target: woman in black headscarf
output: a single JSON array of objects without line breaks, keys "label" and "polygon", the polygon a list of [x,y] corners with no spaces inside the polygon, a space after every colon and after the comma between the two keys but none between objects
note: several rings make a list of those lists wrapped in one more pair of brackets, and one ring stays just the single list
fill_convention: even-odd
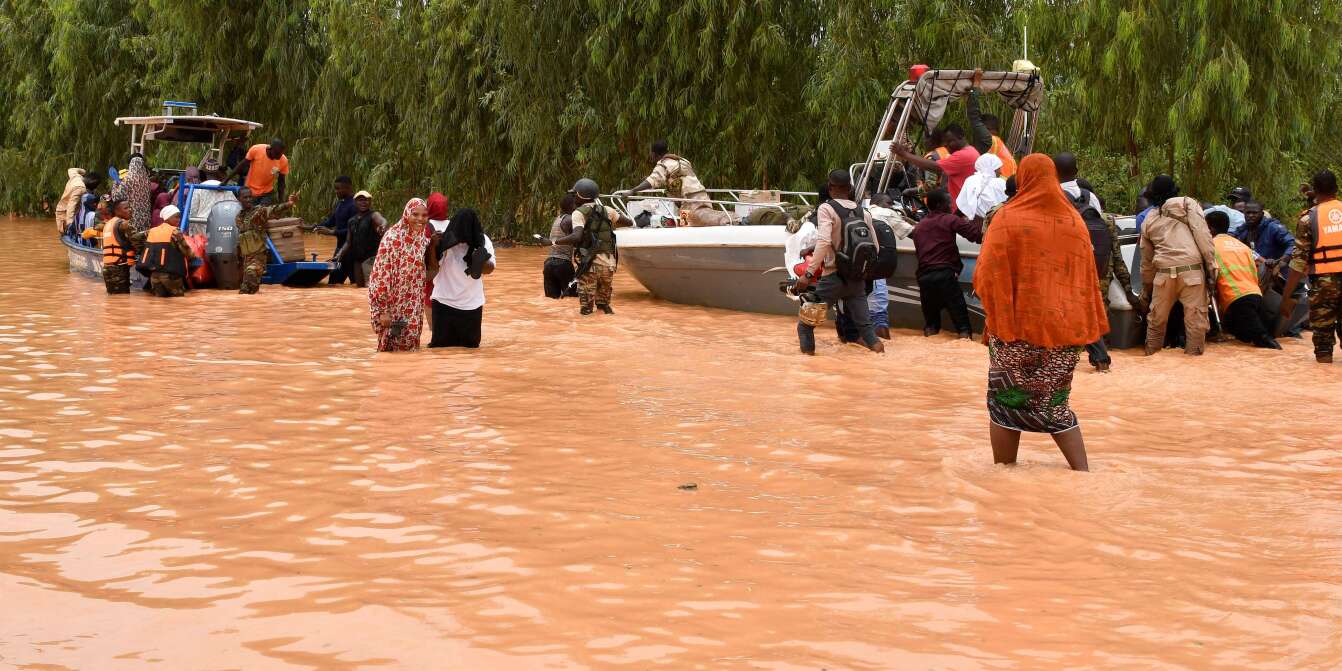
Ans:
[{"label": "woman in black headscarf", "polygon": [[483,275],[492,273],[495,268],[494,251],[491,240],[485,235],[477,214],[472,208],[455,211],[443,233],[434,235],[433,243],[438,264],[431,295],[433,334],[429,347],[458,347],[477,348],[480,342],[483,306],[485,302]]}]

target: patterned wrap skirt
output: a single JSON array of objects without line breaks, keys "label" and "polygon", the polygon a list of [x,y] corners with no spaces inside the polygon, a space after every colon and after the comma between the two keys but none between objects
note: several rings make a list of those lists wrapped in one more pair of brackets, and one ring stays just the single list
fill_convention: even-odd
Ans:
[{"label": "patterned wrap skirt", "polygon": [[1078,427],[1078,420],[1069,403],[1074,370],[1078,364],[1082,348],[1076,346],[1045,348],[1022,342],[1006,342],[989,335],[990,366],[988,378],[987,403],[991,422],[1014,431],[1056,434]]}]

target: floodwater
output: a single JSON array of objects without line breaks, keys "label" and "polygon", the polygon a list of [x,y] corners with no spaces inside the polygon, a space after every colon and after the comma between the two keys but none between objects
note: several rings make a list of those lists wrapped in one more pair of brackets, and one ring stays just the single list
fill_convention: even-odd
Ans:
[{"label": "floodwater", "polygon": [[361,290],[264,288],[258,297],[206,290],[175,301],[105,294],[100,282],[70,273],[49,221],[0,222],[0,669],[92,669],[1336,669],[1342,664],[1342,368],[1314,365],[1307,341],[1288,341],[1284,354],[1220,344],[1198,361],[1170,351],[1150,360],[1119,352],[1112,375],[1079,372],[1074,400],[1083,420],[1093,473],[1072,474],[1046,438],[1026,437],[1017,468],[992,466],[983,403],[986,354],[981,345],[899,333],[884,357],[826,340],[815,358],[798,356],[792,320],[667,304],[619,275],[614,316],[579,317],[576,304],[541,297],[542,249],[500,249],[500,270],[489,278],[483,350],[376,355]]}]

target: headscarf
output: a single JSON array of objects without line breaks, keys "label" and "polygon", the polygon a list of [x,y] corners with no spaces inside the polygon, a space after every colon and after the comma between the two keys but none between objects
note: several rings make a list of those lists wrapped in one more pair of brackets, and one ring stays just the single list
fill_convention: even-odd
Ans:
[{"label": "headscarf", "polygon": [[151,196],[152,188],[149,171],[143,157],[138,153],[131,156],[128,169],[121,182],[113,191],[114,197],[126,200],[132,211],[131,225],[134,232],[141,232],[150,228],[152,203]]},{"label": "headscarf", "polygon": [[971,219],[984,216],[988,211],[1006,201],[1005,181],[997,176],[997,172],[1003,165],[1002,159],[992,153],[986,153],[979,156],[975,163],[975,173],[966,179],[957,197],[956,207],[965,217]]},{"label": "headscarf", "polygon": [[986,333],[1008,342],[1019,341],[1046,348],[1083,345],[1094,342],[1110,329],[1100,291],[1091,242],[1083,220],[1061,189],[1051,157],[1036,153],[1026,157],[1018,166],[1018,194],[998,211],[985,237],[975,270],[974,289],[980,295],[987,319]]},{"label": "headscarf", "polygon": [[173,199],[173,194],[166,192],[160,192],[155,197],[152,211],[151,222],[153,226],[160,225],[163,221],[160,213],[162,209],[170,204]]},{"label": "headscarf", "polygon": [[431,220],[442,221],[448,219],[448,199],[443,193],[435,191],[431,193],[427,201],[428,218]]},{"label": "headscarf", "polygon": [[403,210],[402,215],[397,225],[404,225],[409,226],[409,219],[414,209],[421,207],[427,208],[426,202],[422,199],[416,197],[408,200]]},{"label": "headscarf", "polygon": [[185,169],[183,177],[184,184],[197,184],[201,182],[201,169],[195,166],[190,166]]}]

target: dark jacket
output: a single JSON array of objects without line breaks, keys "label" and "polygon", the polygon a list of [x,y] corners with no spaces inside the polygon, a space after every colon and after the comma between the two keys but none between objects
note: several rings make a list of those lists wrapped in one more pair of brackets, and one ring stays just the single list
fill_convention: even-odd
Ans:
[{"label": "dark jacket", "polygon": [[920,276],[933,270],[949,268],[959,272],[963,266],[956,239],[957,234],[974,243],[982,243],[983,229],[956,214],[933,212],[918,222],[910,236],[914,241],[918,265],[916,273]]},{"label": "dark jacket", "polygon": [[337,200],[327,218],[319,226],[330,229],[336,236],[343,236],[347,234],[349,220],[357,214],[357,210],[353,196]]}]

